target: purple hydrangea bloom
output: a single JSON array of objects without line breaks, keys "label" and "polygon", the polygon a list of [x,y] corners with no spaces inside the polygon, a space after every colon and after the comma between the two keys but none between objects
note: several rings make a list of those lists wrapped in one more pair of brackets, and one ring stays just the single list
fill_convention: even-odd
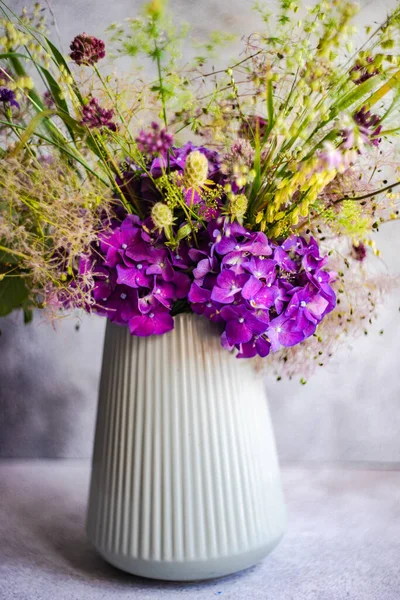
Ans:
[{"label": "purple hydrangea bloom", "polygon": [[[147,226],[137,217],[129,215],[121,222],[112,222],[110,228],[99,235],[99,243],[90,257],[81,257],[79,274],[82,280],[91,282],[90,288],[93,301],[89,308],[118,324],[129,326],[131,333],[140,336],[156,335],[165,333],[173,328],[173,320],[171,310],[175,301],[187,297],[191,281],[185,270],[187,269],[188,251],[183,247],[172,252],[164,245],[164,241],[152,236]],[[183,258],[182,265],[177,266],[177,255],[180,251]]]},{"label": "purple hydrangea bloom", "polygon": [[222,304],[227,304],[231,303],[236,299],[238,295],[243,293],[243,288],[249,278],[246,274],[237,275],[229,269],[225,269],[218,275],[216,283],[212,291],[211,299]]},{"label": "purple hydrangea bloom", "polygon": [[211,290],[201,286],[194,282],[191,286],[189,291],[188,298],[192,309],[196,314],[203,315],[210,320],[215,322],[219,322],[223,320],[220,314],[221,308],[224,306],[220,303],[212,301],[211,296]]},{"label": "purple hydrangea bloom", "polygon": [[233,346],[245,343],[250,342],[254,336],[265,332],[265,323],[259,321],[253,312],[247,309],[243,303],[233,306],[224,306],[221,310],[221,316],[226,323],[226,338],[229,344]]},{"label": "purple hydrangea bloom", "polygon": [[70,45],[71,52],[70,57],[77,65],[92,65],[96,63],[101,59],[105,57],[105,45],[103,41],[93,36],[83,33],[74,38]]},{"label": "purple hydrangea bloom", "polygon": [[11,106],[15,106],[17,109],[21,109],[19,104],[16,100],[15,92],[7,88],[1,88],[0,91],[0,100],[3,104],[7,104]]},{"label": "purple hydrangea bloom", "polygon": [[220,341],[225,348],[238,350],[237,358],[246,358],[258,355],[264,357],[270,352],[302,342],[314,333],[318,324],[334,307],[337,299],[330,284],[336,275],[324,269],[327,259],[321,256],[317,242],[312,238],[308,241],[302,237],[292,236],[280,244],[270,242],[263,233],[250,231],[236,223],[231,223],[225,218],[221,217],[210,223],[205,233],[204,250],[192,250],[188,253],[196,263],[188,298],[192,311],[225,325]]},{"label": "purple hydrangea bloom", "polygon": [[117,126],[112,120],[115,112],[111,109],[105,109],[100,106],[96,98],[91,98],[88,104],[84,105],[82,109],[82,117],[81,124],[89,127],[90,128],[97,128],[99,129],[106,128],[114,132],[117,130]]},{"label": "purple hydrangea bloom", "polygon": [[153,311],[143,314],[139,314],[132,317],[129,321],[129,327],[132,334],[138,336],[144,337],[152,335],[158,335],[163,334],[173,329],[174,324],[173,318],[167,309],[162,308],[158,308]]}]

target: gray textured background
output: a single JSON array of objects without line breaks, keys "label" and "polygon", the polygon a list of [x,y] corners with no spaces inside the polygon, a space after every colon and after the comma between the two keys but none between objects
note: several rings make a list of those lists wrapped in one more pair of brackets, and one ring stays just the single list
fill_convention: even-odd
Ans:
[{"label": "gray textured background", "polygon": [[[303,387],[296,381],[277,382],[270,376],[266,380],[280,454],[282,460],[356,461],[400,463],[400,297],[397,289],[387,300],[377,323],[369,336],[352,341],[336,355],[329,365],[321,369]],[[72,318],[60,320],[55,329],[39,315],[31,325],[24,327],[19,313],[0,321],[0,457],[88,457],[91,452],[97,391],[105,322],[101,318],[86,317],[80,320],[80,330],[76,331],[76,320]],[[141,2],[129,0],[110,2],[106,0],[53,0],[52,5],[56,14],[64,50],[73,36],[82,31],[101,36],[105,25],[135,14]],[[247,33],[258,27],[256,18],[250,11],[252,2],[237,0],[202,0],[198,2],[175,0],[170,4],[180,17],[193,24],[195,36],[200,37],[212,29],[222,29],[238,34]],[[392,223],[385,226],[377,237],[389,273],[400,274],[400,223]],[[363,1],[359,24],[381,22],[390,8],[397,6],[397,0]],[[13,0],[10,6],[19,11],[27,1]],[[227,56],[234,54],[231,46]],[[383,328],[384,336],[378,333]]]}]

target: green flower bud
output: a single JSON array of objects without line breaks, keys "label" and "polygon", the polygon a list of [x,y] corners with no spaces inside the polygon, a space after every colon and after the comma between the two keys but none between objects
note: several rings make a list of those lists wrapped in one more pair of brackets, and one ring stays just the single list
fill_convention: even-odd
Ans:
[{"label": "green flower bud", "polygon": [[241,221],[246,213],[248,205],[248,200],[244,194],[240,194],[242,195],[233,196],[230,201],[229,207],[231,216],[239,221]]},{"label": "green flower bud", "polygon": [[161,202],[157,202],[153,207],[151,213],[151,217],[155,226],[159,229],[163,229],[172,226],[174,221],[173,213],[169,207],[165,204]]},{"label": "green flower bud", "polygon": [[208,174],[208,161],[205,155],[196,149],[187,156],[185,165],[183,182],[184,180],[184,186],[188,189],[201,187],[206,181]]}]

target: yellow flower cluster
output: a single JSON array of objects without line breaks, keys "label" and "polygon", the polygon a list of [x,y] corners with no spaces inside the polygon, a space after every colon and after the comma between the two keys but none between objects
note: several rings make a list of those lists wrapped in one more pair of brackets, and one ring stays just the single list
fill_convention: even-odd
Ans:
[{"label": "yellow flower cluster", "polygon": [[314,157],[313,158],[300,164],[298,170],[285,178],[278,183],[276,192],[272,201],[268,203],[265,214],[259,213],[257,220],[259,222],[265,221],[265,224],[271,224],[283,218],[288,215],[287,205],[292,205],[295,197],[295,203],[290,211],[290,221],[292,225],[296,225],[299,221],[299,217],[307,217],[310,205],[314,202],[323,189],[334,179],[338,172],[336,168],[328,168],[321,170],[317,170],[318,162],[318,158]]},{"label": "yellow flower cluster", "polygon": [[34,89],[34,83],[31,77],[27,76],[23,76],[13,80],[11,80],[7,81],[7,88],[14,91],[22,90],[22,91]]},{"label": "yellow flower cluster", "polygon": [[4,35],[0,39],[0,47],[6,52],[15,51],[18,47],[27,45],[32,42],[32,38],[27,33],[20,30],[16,27],[14,23],[6,19],[2,19],[0,22],[0,29],[4,29]]}]

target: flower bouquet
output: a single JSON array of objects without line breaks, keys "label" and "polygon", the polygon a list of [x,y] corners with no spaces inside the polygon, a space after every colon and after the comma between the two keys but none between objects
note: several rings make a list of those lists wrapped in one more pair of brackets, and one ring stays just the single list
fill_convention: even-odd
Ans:
[{"label": "flower bouquet", "polygon": [[[109,532],[121,526],[121,515],[107,497],[111,484],[116,504],[125,502],[101,440],[96,442],[95,461],[109,464],[92,477],[91,504],[99,502],[88,521],[92,539],[106,558],[124,569],[150,576],[187,579],[226,573],[250,564],[271,549],[281,535],[282,524],[277,477],[257,487],[243,462],[237,475],[242,496],[231,506],[231,521],[216,535],[215,548],[200,536],[198,548],[185,538],[186,532],[204,529],[196,499],[200,493],[209,512],[227,499],[218,486],[222,477],[226,493],[239,494],[231,485],[235,468],[231,454],[237,443],[250,465],[267,452],[272,456],[269,474],[277,472],[272,444],[247,451],[240,429],[256,430],[264,407],[253,405],[255,420],[251,424],[240,406],[240,389],[252,401],[262,393],[239,359],[255,358],[281,375],[305,374],[316,364],[322,364],[349,331],[364,330],[391,279],[371,274],[368,264],[380,259],[373,235],[386,221],[398,218],[398,156],[393,140],[400,131],[400,57],[399,46],[400,8],[373,31],[367,27],[365,43],[355,50],[351,47],[357,6],[350,1],[320,1],[306,12],[296,0],[280,0],[273,16],[259,4],[261,30],[244,40],[242,54],[230,65],[213,66],[220,43],[229,43],[225,34],[216,34],[207,42],[182,53],[188,30],[174,25],[162,0],[147,3],[139,16],[109,27],[107,43],[85,32],[74,37],[67,57],[49,40],[40,6],[17,17],[1,0],[0,125],[1,129],[0,200],[0,316],[22,307],[27,322],[37,306],[55,317],[77,307],[108,318],[101,393],[115,407],[100,409],[98,426],[111,444],[114,453],[122,452],[107,424],[121,419],[139,428],[163,426],[164,452],[154,439],[141,460],[151,463],[158,483],[131,489],[143,497],[144,506],[129,523],[138,545],[135,552],[126,540],[99,532],[98,515],[111,523]],[[174,531],[183,548],[172,546],[172,530],[164,533],[165,548],[156,540],[152,551],[143,540],[154,530],[139,527],[149,502],[156,513],[170,503],[167,462],[157,463],[166,452],[186,483],[174,493],[190,508]],[[211,473],[207,459],[184,439],[190,425],[227,465],[228,475]],[[250,477],[247,484],[256,499],[240,543],[234,548],[222,537],[231,533],[247,492],[243,478]],[[161,398],[177,400],[174,417],[186,430],[173,430],[148,409],[166,411]],[[237,382],[226,392],[232,399],[225,415],[212,413],[225,389],[219,381],[231,377]],[[188,454],[211,489],[210,498],[195,475],[189,483]],[[270,494],[275,523],[254,505]],[[121,441],[126,465],[133,449],[127,432]],[[131,57],[135,67],[124,75],[118,61]],[[133,393],[130,372],[145,376]],[[213,419],[223,431],[221,443],[213,433]],[[184,438],[179,451],[173,446],[180,434]],[[196,408],[187,408],[188,391]],[[262,533],[249,533],[259,523]],[[214,372],[207,353],[214,355]],[[157,497],[158,486],[166,495]]]}]

